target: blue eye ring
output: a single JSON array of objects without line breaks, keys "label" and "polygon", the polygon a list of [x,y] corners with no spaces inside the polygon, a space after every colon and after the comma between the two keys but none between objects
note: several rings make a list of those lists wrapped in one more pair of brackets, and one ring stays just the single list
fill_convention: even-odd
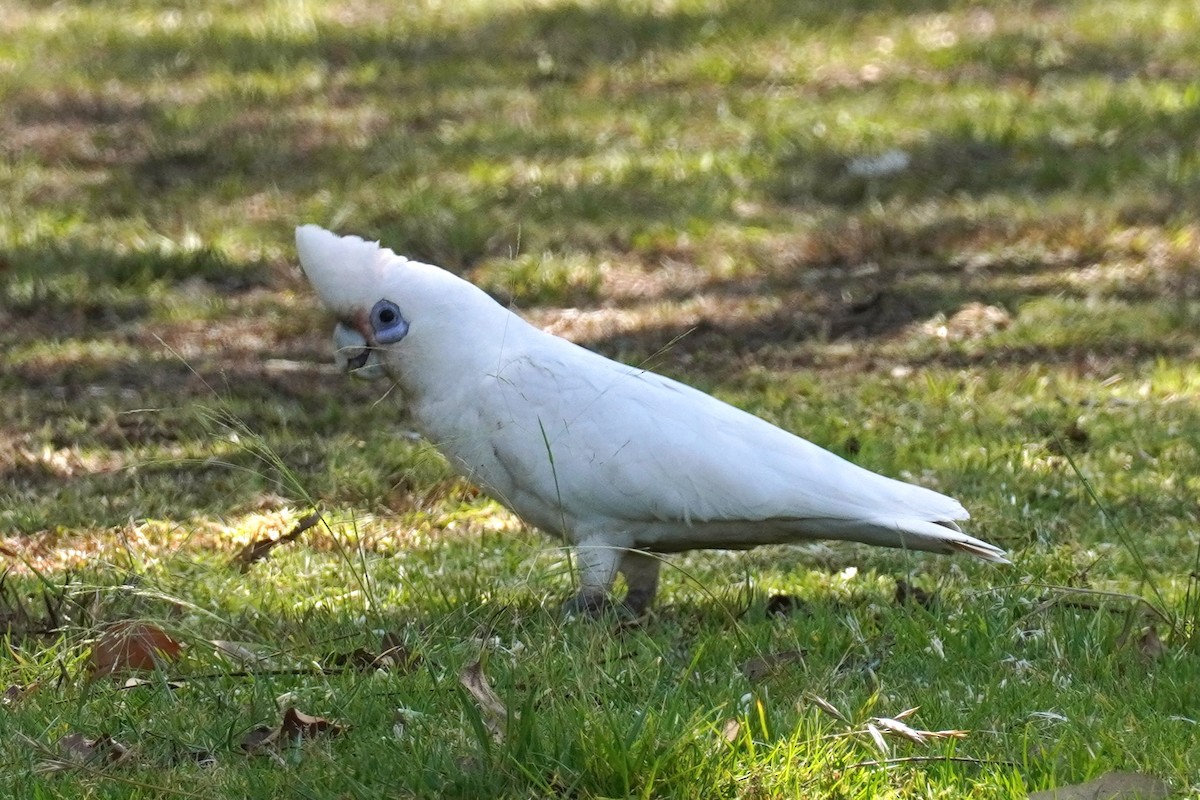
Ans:
[{"label": "blue eye ring", "polygon": [[408,333],[409,325],[402,315],[398,306],[390,300],[383,299],[377,302],[371,310],[370,323],[375,335],[376,341],[381,344],[393,344],[404,338]]}]

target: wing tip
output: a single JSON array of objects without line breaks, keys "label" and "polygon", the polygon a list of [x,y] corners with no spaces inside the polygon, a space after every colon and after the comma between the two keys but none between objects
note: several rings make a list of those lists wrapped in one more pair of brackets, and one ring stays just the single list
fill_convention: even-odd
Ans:
[{"label": "wing tip", "polygon": [[957,552],[961,552],[990,563],[1003,564],[1010,564],[1014,563],[1007,557],[1007,552],[1000,548],[978,539],[971,537],[949,541],[951,548]]}]

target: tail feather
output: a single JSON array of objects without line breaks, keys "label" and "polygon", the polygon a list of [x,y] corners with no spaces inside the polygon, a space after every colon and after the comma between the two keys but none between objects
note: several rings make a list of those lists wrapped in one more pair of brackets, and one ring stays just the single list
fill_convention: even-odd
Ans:
[{"label": "tail feather", "polygon": [[882,546],[947,554],[963,553],[988,562],[1002,564],[1012,563],[1003,549],[963,532],[955,522],[950,520],[933,521],[910,517],[879,516],[855,521],[827,521],[821,533],[832,538],[844,539]]},{"label": "tail feather", "polygon": [[955,551],[966,553],[975,557],[993,563],[1012,564],[1004,550],[989,543],[966,534],[956,522],[949,520],[940,520],[935,523],[940,525],[960,535],[948,537],[948,542]]},{"label": "tail feather", "polygon": [[948,541],[949,546],[956,551],[968,554],[985,561],[1000,564],[1012,564],[1004,550],[981,540],[963,534],[961,538],[956,538]]}]

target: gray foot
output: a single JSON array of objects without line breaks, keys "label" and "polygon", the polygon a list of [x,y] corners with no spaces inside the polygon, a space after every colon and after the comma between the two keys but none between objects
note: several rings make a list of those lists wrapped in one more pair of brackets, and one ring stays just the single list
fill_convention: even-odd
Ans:
[{"label": "gray foot", "polygon": [[660,566],[660,558],[640,551],[630,550],[623,553],[618,569],[624,576],[628,589],[623,604],[624,610],[633,618],[642,617],[647,611],[657,593]]},{"label": "gray foot", "polygon": [[568,599],[561,605],[561,611],[564,616],[576,616],[597,619],[604,616],[615,608],[615,604],[606,594],[589,591],[582,591]]},{"label": "gray foot", "polygon": [[[645,615],[657,592],[661,558],[642,551],[611,546],[611,545],[579,545],[577,549],[582,589],[562,605],[564,615],[585,616],[594,620],[615,611],[622,620],[636,620]],[[615,603],[609,595],[614,576],[618,571],[624,576],[628,589],[623,602]]]}]

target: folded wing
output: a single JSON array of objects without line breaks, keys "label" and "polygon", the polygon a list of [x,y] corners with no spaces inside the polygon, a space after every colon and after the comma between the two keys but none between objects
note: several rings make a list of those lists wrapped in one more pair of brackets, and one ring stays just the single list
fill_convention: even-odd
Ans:
[{"label": "folded wing", "polygon": [[811,537],[843,538],[883,545],[947,552],[958,550],[989,560],[1004,561],[1002,550],[960,532],[956,522],[970,516],[959,502],[934,491],[878,475],[708,395],[657,374],[621,365],[549,336],[533,354],[512,359],[494,377],[497,408],[493,448],[527,491],[532,486],[542,507],[532,516],[604,522],[637,530],[687,537],[689,546],[733,547]]}]

